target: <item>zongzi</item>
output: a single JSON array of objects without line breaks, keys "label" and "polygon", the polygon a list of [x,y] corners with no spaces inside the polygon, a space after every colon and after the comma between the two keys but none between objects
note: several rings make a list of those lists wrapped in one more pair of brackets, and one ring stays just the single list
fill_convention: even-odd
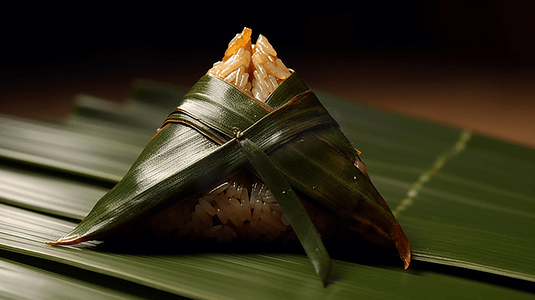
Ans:
[{"label": "zongzi", "polygon": [[278,196],[264,184],[261,172],[241,147],[240,140],[245,140],[259,149],[273,167],[297,194],[305,206],[308,215],[323,238],[328,238],[339,228],[348,228],[371,241],[397,250],[407,269],[411,258],[409,243],[403,231],[383,199],[373,185],[358,152],[341,132],[338,125],[308,88],[301,82],[296,73],[285,66],[268,40],[260,35],[255,44],[251,42],[251,30],[246,28],[230,42],[222,61],[216,63],[190,90],[171,113],[128,172],[116,186],[100,199],[85,219],[70,233],[49,244],[55,245],[72,244],[95,239],[100,239],[138,224],[158,236],[181,239],[207,239],[223,243],[238,239],[250,242],[268,242],[278,239],[286,241],[299,239],[303,244],[302,231],[294,232],[293,216],[277,200]]}]

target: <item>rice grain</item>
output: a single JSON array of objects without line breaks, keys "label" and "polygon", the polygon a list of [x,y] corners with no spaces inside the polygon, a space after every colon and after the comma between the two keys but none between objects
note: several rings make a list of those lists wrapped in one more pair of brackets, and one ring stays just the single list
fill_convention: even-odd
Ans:
[{"label": "rice grain", "polygon": [[214,226],[208,229],[204,232],[204,236],[213,238],[217,236],[219,232],[222,228],[223,225],[221,224]]},{"label": "rice grain", "polygon": [[290,71],[278,57],[276,51],[265,36],[259,35],[256,44],[251,44],[250,38],[251,30],[246,28],[236,36],[229,44],[228,48],[222,61],[214,63],[212,68],[207,73],[208,75],[218,77],[234,85],[238,88],[261,101],[265,101],[284,79],[291,75]]},{"label": "rice grain", "polygon": [[228,219],[222,210],[218,208],[217,211],[217,215],[222,224],[227,224],[228,220]]},{"label": "rice grain", "polygon": [[203,198],[200,198],[199,201],[199,203],[203,208],[210,216],[214,216],[216,212],[214,208],[208,201]]}]

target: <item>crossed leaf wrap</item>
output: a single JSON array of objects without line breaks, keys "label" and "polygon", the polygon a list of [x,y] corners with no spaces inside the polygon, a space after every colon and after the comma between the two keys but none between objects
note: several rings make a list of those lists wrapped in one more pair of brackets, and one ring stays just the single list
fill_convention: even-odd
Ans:
[{"label": "crossed leaf wrap", "polygon": [[233,86],[215,77],[203,76],[182,99],[121,181],[99,200],[87,217],[70,233],[61,239],[61,244],[70,244],[103,237],[134,221],[139,217],[164,206],[177,199],[184,199],[213,185],[247,165],[247,159],[234,138],[237,131],[260,147],[284,176],[293,189],[319,208],[328,212],[354,230],[364,234],[375,231],[375,241],[395,247],[408,266],[406,256],[410,261],[410,251],[406,237],[386,204],[369,179],[353,163],[358,154],[340,130],[339,126],[310,90],[300,80],[295,72],[280,85],[264,103],[251,99]]}]

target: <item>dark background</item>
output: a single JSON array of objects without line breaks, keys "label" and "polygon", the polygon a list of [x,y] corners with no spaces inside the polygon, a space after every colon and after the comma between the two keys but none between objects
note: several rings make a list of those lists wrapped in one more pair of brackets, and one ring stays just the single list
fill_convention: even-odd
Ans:
[{"label": "dark background", "polygon": [[72,111],[72,98],[80,92],[118,101],[128,99],[130,82],[139,77],[191,86],[215,61],[220,60],[229,40],[245,26],[252,28],[254,37],[261,33],[269,39],[287,66],[298,71],[301,77],[311,88],[370,105],[459,127],[468,127],[478,132],[535,147],[535,39],[535,1],[439,1],[378,1],[314,3],[302,6],[276,2],[238,8],[240,4],[230,2],[177,4],[172,5],[155,2],[118,5],[88,3],[69,6],[29,5],[3,9],[1,21],[0,76],[0,113],[47,120],[65,117]]}]

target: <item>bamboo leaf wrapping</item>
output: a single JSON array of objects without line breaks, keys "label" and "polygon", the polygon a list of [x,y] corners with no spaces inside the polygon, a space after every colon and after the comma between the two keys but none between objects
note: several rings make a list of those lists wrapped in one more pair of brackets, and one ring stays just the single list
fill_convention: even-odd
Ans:
[{"label": "bamboo leaf wrapping", "polygon": [[288,218],[306,253],[323,283],[325,285],[332,268],[329,256],[320,236],[300,200],[281,174],[259,147],[246,138],[241,142],[239,136],[237,140],[256,172],[258,172],[262,179],[269,187],[284,212]]},{"label": "bamboo leaf wrapping", "polygon": [[403,232],[384,201],[368,179],[353,163],[358,153],[341,132],[338,125],[317,99],[294,73],[263,104],[246,96],[234,87],[217,78],[205,76],[186,94],[177,107],[170,115],[125,176],[112,190],[102,197],[85,219],[71,232],[53,244],[70,244],[103,237],[133,222],[138,218],[170,203],[177,194],[183,199],[203,190],[227,177],[244,166],[246,158],[233,138],[235,128],[239,129],[245,138],[250,140],[266,153],[296,191],[310,199],[313,204],[339,218],[350,228],[362,234],[373,232],[369,239],[397,248],[407,267],[410,260],[410,248]]},{"label": "bamboo leaf wrapping", "polygon": [[[33,222],[31,216],[37,215],[27,210],[17,219],[11,206],[2,206],[3,224],[0,247],[5,251],[19,252],[81,267],[80,260],[71,261],[73,254],[85,259],[84,268],[119,277],[129,276],[128,280],[193,297],[188,291],[195,290],[228,299],[265,298],[288,299],[305,296],[311,299],[322,299],[330,297],[353,299],[358,296],[384,298],[400,297],[469,298],[475,295],[487,298],[532,298],[533,288],[526,289],[533,282],[532,245],[529,235],[532,222],[533,190],[529,175],[533,165],[533,150],[483,137],[474,134],[465,151],[453,159],[422,189],[413,206],[397,216],[410,239],[416,262],[408,273],[394,268],[372,267],[333,260],[333,278],[340,278],[340,269],[344,270],[342,279],[331,281],[327,289],[321,289],[306,259],[299,255],[226,255],[218,252],[210,255],[195,254],[190,257],[179,255],[161,257],[125,256],[87,249],[88,243],[77,249],[69,247],[51,247],[41,243],[71,231],[77,225],[70,221],[67,227],[62,220],[43,215]],[[411,182],[432,165],[434,159],[454,144],[460,131],[334,99],[328,95],[318,95],[347,135],[366,155],[374,182],[393,209],[404,198]],[[2,173],[2,201],[11,200],[10,205],[24,207],[21,196],[39,206],[49,203],[62,203],[54,215],[66,210],[71,205],[78,205],[76,218],[81,220],[105,189],[89,194],[84,189],[73,195],[68,187],[53,185],[53,180],[64,180],[41,169],[32,169],[27,178],[13,177],[26,168],[16,169]],[[121,139],[128,137],[135,146],[140,141],[147,141],[151,137],[143,134],[140,140],[128,135],[136,132],[112,129],[107,134],[119,131]],[[2,148],[7,148],[12,131],[5,126],[9,123],[2,118]],[[434,263],[456,266],[462,277],[440,273],[446,270]],[[25,184],[17,194],[8,195],[10,183],[14,180]],[[51,230],[45,219],[52,219],[61,224],[60,230]],[[75,178],[68,184],[74,188],[85,184],[81,178]],[[77,146],[85,140],[82,136],[69,138]],[[61,160],[69,149],[63,148],[62,152],[56,151],[56,157]],[[241,285],[229,289],[236,280],[248,286],[244,291]],[[33,182],[32,177],[51,179],[51,182]],[[210,274],[226,274],[216,281]],[[492,276],[485,272],[495,273],[493,282],[484,279]],[[92,141],[94,146],[86,151],[99,147],[98,141]],[[118,140],[111,137],[106,147]],[[242,268],[246,259],[251,269]],[[21,129],[32,123],[19,123]],[[181,94],[171,105],[176,103],[185,93]],[[43,143],[33,141],[37,145],[42,149]],[[178,269],[177,261],[185,262]],[[112,151],[102,158],[112,157]],[[103,262],[101,256],[111,256]],[[220,266],[216,262],[230,262]],[[38,124],[43,128],[50,124]],[[479,270],[474,272],[464,268]]]}]

